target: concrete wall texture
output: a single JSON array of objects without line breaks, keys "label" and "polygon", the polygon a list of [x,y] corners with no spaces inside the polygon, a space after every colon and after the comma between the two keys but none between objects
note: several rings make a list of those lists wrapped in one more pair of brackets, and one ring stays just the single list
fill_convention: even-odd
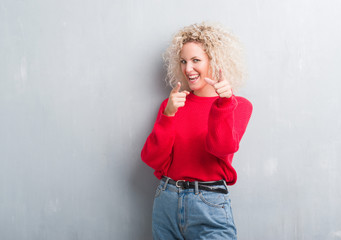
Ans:
[{"label": "concrete wall texture", "polygon": [[240,240],[328,240],[341,239],[341,137],[341,67],[341,1],[293,0],[282,1],[260,0],[225,0],[207,1],[201,0],[173,1],[147,0],[143,1],[91,0],[32,0],[0,0],[0,239],[9,240],[67,240],[151,239],[151,215],[154,192],[158,181],[153,175],[153,171],[140,160],[140,151],[152,127],[161,101],[168,97],[170,89],[164,82],[165,72],[161,55],[168,45],[174,32],[183,26],[202,21],[220,22],[234,32],[244,44],[249,75],[246,85],[238,94],[247,98],[253,103],[254,111],[239,151],[234,158],[234,166],[238,173],[238,182],[230,188],[235,220]]}]

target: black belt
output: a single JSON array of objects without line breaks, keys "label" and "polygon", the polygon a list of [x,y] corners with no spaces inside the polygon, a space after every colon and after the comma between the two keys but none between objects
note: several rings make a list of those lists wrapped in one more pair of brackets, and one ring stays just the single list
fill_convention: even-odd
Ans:
[{"label": "black belt", "polygon": [[[198,182],[198,189],[202,190],[215,192],[227,194],[228,193],[228,189],[227,191],[226,186],[223,180],[218,180],[220,181],[208,182]],[[174,185],[179,188],[186,189],[195,189],[195,182],[193,182],[182,180],[175,181],[175,180],[165,177],[163,177],[162,180],[164,180],[166,183],[168,178],[168,184]],[[226,188],[220,188],[216,186],[223,186]]]}]

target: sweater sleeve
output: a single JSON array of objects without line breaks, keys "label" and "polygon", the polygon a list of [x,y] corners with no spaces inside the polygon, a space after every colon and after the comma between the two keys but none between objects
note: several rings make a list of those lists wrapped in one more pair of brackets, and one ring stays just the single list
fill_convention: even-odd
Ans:
[{"label": "sweater sleeve", "polygon": [[162,102],[155,122],[152,131],[148,137],[141,152],[141,160],[149,166],[157,171],[164,169],[166,165],[169,165],[170,161],[175,137],[174,122],[174,117],[170,117],[163,114],[165,108],[167,104],[168,98]]},{"label": "sweater sleeve", "polygon": [[253,109],[252,104],[246,99],[242,97],[237,97],[233,95],[229,98],[219,98],[213,102],[209,115],[208,124],[208,132],[206,138],[206,150],[212,154],[220,158],[223,158],[238,151],[240,141],[245,132],[248,123]]}]

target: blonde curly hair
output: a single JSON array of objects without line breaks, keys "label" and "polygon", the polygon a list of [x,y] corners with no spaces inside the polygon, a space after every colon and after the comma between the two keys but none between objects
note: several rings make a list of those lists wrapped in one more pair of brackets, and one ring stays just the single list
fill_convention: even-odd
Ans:
[{"label": "blonde curly hair", "polygon": [[174,87],[178,81],[181,81],[183,87],[182,88],[186,90],[190,90],[184,75],[181,70],[180,61],[180,52],[184,44],[188,42],[197,42],[202,44],[203,49],[209,57],[212,76],[213,79],[219,79],[219,69],[221,69],[223,75],[230,83],[233,90],[236,91],[242,85],[246,75],[242,46],[238,38],[219,24],[211,24],[203,21],[202,23],[189,25],[179,30],[173,37],[171,44],[163,54],[163,57],[167,70],[166,82],[172,87]]}]

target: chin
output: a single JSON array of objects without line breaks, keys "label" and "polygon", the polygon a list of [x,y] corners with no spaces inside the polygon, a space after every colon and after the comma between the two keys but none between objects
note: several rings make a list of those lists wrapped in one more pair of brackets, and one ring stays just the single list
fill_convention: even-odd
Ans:
[{"label": "chin", "polygon": [[193,91],[199,90],[203,88],[203,86],[199,84],[198,86],[198,84],[192,85],[188,84],[189,88]]},{"label": "chin", "polygon": [[189,86],[189,89],[192,91],[198,90],[198,88],[197,87]]}]

